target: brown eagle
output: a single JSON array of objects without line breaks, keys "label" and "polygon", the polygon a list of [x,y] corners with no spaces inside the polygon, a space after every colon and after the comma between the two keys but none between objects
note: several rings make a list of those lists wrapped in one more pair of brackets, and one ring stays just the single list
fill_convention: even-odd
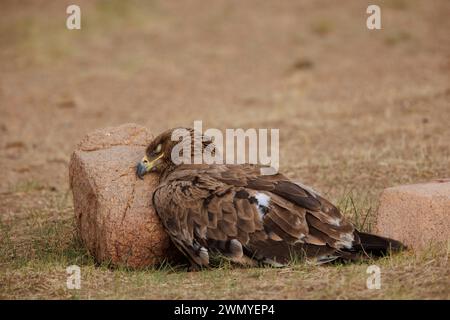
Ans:
[{"label": "brown eagle", "polygon": [[[157,136],[146,149],[146,155],[138,165],[136,171],[139,178],[149,172],[158,172],[160,181],[152,196],[153,205],[171,239],[178,249],[189,259],[193,266],[208,266],[211,254],[218,253],[234,262],[245,265],[269,264],[275,266],[285,266],[295,257],[301,257],[320,263],[330,262],[337,259],[346,260],[354,260],[366,257],[370,254],[377,256],[405,248],[400,242],[390,239],[358,231],[339,211],[335,206],[311,188],[292,181],[280,173],[272,175],[261,175],[259,166],[247,164],[242,165],[198,164],[175,164],[172,160],[172,150],[178,142],[171,139],[174,128]],[[191,135],[193,146],[200,138],[200,145],[204,148],[213,146],[211,139],[194,133],[193,129],[188,129]],[[194,147],[188,149],[194,152]]]}]

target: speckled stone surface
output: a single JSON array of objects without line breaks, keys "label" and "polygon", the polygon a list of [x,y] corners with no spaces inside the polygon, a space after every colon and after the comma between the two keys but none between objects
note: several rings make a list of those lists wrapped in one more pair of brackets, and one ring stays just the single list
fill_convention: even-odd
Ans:
[{"label": "speckled stone surface", "polygon": [[387,236],[401,241],[411,248],[416,250],[423,249],[434,243],[440,242],[444,243],[450,241],[450,179],[442,179],[427,183],[399,186],[385,189],[381,196],[376,227],[376,232],[381,235]]},{"label": "speckled stone surface", "polygon": [[165,257],[170,257],[176,253],[156,214],[151,205],[152,192],[157,185],[157,178],[152,175],[146,175],[144,180],[136,179],[135,174],[135,165],[144,156],[145,148],[152,139],[152,135],[146,128],[133,124],[128,124],[118,127],[105,129],[96,131],[87,135],[78,145],[72,156],[70,163],[70,183],[73,193],[74,206],[77,229],[82,240],[90,252],[98,262],[109,262],[115,265],[124,265],[135,268],[143,267],[161,262]]}]

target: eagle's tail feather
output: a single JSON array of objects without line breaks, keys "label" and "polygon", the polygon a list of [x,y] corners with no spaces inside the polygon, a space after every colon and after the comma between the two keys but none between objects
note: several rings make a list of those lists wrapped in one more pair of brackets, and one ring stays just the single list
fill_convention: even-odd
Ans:
[{"label": "eagle's tail feather", "polygon": [[407,248],[401,242],[388,238],[363,232],[355,231],[355,236],[359,241],[350,249],[344,249],[338,250],[326,245],[314,245],[305,243],[301,243],[294,245],[290,245],[283,241],[265,240],[267,241],[254,243],[249,247],[244,247],[244,254],[264,264],[269,264],[273,266],[277,266],[286,265],[299,259],[301,260],[305,258],[311,261],[315,261],[319,264],[328,263],[334,261],[354,261],[367,258],[370,255],[381,257],[391,252],[396,252]]},{"label": "eagle's tail feather", "polygon": [[358,236],[360,240],[360,244],[356,245],[354,249],[375,255],[376,256],[381,256],[385,255],[390,252],[397,252],[406,249],[406,246],[400,242],[396,240],[376,235],[358,231],[354,231]]}]

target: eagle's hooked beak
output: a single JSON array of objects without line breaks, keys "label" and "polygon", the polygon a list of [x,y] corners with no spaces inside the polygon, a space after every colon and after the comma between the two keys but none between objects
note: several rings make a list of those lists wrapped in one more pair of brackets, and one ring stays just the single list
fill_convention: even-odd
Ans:
[{"label": "eagle's hooked beak", "polygon": [[136,170],[136,175],[141,179],[143,179],[143,176],[149,172],[155,167],[156,163],[163,155],[162,153],[161,155],[160,155],[154,159],[153,159],[150,161],[145,155],[144,157],[138,164]]}]

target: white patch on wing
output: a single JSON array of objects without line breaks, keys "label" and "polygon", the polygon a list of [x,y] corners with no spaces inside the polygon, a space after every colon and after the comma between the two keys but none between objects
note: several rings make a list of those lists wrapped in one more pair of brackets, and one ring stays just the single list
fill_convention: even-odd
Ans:
[{"label": "white patch on wing", "polygon": [[339,247],[344,247],[351,250],[354,239],[354,237],[353,233],[344,233],[340,235],[341,241],[336,242],[336,245]]},{"label": "white patch on wing", "polygon": [[294,242],[294,244],[303,243],[304,243],[304,239],[306,238],[306,235],[302,233],[301,232],[299,239]]},{"label": "white patch on wing", "polygon": [[257,200],[259,205],[262,206],[267,207],[269,206],[270,198],[269,196],[263,193],[258,192],[255,196],[255,197]]},{"label": "white patch on wing", "polygon": [[202,260],[205,261],[209,261],[209,255],[208,251],[205,247],[201,247],[199,251],[199,255]]},{"label": "white patch on wing", "polygon": [[336,226],[340,226],[341,219],[339,218],[329,218],[328,221],[329,224]]},{"label": "white patch on wing", "polygon": [[257,194],[256,192],[255,198],[257,201],[257,202],[256,206],[261,219],[263,219],[269,208],[270,201],[270,197],[264,193],[258,192]]}]

